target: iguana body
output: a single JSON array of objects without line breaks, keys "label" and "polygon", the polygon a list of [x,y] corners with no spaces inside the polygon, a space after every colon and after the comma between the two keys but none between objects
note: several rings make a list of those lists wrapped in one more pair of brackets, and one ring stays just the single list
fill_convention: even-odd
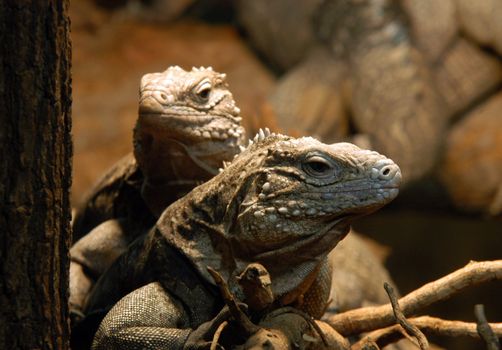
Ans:
[{"label": "iguana body", "polygon": [[[294,139],[280,135],[267,136],[263,133],[220,174],[168,207],[150,232],[133,243],[102,277],[95,287],[88,302],[87,310],[91,311],[109,307],[133,290],[137,289],[119,302],[110,312],[103,322],[95,341],[94,348],[149,348],[147,342],[181,348],[193,341],[193,329],[214,318],[222,304],[205,266],[210,266],[222,275],[236,295],[240,296],[235,277],[251,262],[258,262],[265,266],[271,275],[273,296],[277,305],[294,305],[319,318],[324,310],[330,289],[329,270],[326,265],[326,256],[348,232],[350,223],[357,217],[371,213],[396,197],[401,179],[399,168],[390,160],[375,152],[363,150],[350,144],[325,145],[311,138]],[[153,298],[160,301],[153,307],[146,307]]]},{"label": "iguana body", "polygon": [[81,209],[76,214],[73,226],[75,240],[81,239],[71,248],[72,261],[70,271],[70,304],[77,312],[94,281],[125,249],[129,243],[152,226],[165,207],[217,173],[223,162],[231,160],[238,151],[244,137],[244,131],[240,124],[239,111],[225,81],[225,75],[215,72],[210,68],[194,68],[189,72],[175,66],[161,73],[146,74],[141,81],[138,119],[134,132],[134,152],[121,160],[109,171],[91,192]]}]

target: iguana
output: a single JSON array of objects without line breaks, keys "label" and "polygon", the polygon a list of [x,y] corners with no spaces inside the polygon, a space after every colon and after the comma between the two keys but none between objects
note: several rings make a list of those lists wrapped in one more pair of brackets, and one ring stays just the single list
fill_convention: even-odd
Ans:
[{"label": "iguana", "polygon": [[240,295],[235,277],[251,262],[261,263],[269,271],[272,281],[272,291],[277,305],[293,305],[319,318],[325,309],[330,289],[330,273],[326,256],[347,233],[353,220],[376,210],[392,200],[397,195],[401,177],[399,168],[393,161],[375,152],[361,149],[349,143],[327,145],[309,137],[297,139],[275,134],[269,135],[262,131],[250,146],[240,154],[218,175],[169,206],[149,233],[137,239],[98,281],[87,303],[87,312],[103,309],[115,304],[102,323],[94,341],[94,349],[187,348],[199,343],[201,334],[211,319],[216,318],[222,306],[222,301],[205,267],[210,266],[222,275],[235,295]]},{"label": "iguana", "polygon": [[76,215],[73,223],[74,241],[80,240],[71,248],[70,287],[70,306],[78,315],[83,300],[97,278],[125,249],[130,242],[153,225],[163,209],[201,183],[214,176],[225,161],[231,160],[239,151],[245,137],[244,129],[240,126],[241,116],[225,81],[225,74],[216,73],[212,68],[193,68],[188,72],[174,65],[163,72],[144,75],[141,80],[138,118],[134,133],[134,154],[130,154],[117,163],[94,188]]}]

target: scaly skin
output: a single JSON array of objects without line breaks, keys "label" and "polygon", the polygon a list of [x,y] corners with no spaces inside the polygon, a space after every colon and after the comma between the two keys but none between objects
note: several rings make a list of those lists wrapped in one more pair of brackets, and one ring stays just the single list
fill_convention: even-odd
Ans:
[{"label": "scaly skin", "polygon": [[225,75],[215,72],[210,68],[197,68],[187,71],[175,66],[163,72],[143,75],[140,87],[139,114],[134,133],[134,155],[129,155],[116,164],[93,190],[82,207],[77,213],[73,224],[75,245],[71,249],[72,262],[70,269],[70,306],[78,314],[84,299],[95,281],[126,248],[128,244],[154,224],[163,209],[198,185],[214,176],[225,161],[230,161],[238,151],[244,137],[244,131],[240,124],[239,111],[225,81]]},{"label": "scaly skin", "polygon": [[[269,271],[272,282],[271,287],[277,306],[292,305],[304,310],[317,317],[323,313],[329,293],[330,275],[323,273],[327,255],[347,233],[353,220],[376,210],[392,200],[397,195],[401,177],[399,168],[389,159],[375,152],[364,150],[347,143],[327,145],[311,138],[296,139],[274,134],[268,136],[263,133],[222,172],[168,207],[150,232],[133,243],[99,280],[88,301],[87,308],[89,312],[107,308],[117,303],[104,320],[94,342],[94,349],[133,349],[164,345],[174,349],[189,348],[202,340],[207,321],[216,317],[222,304],[205,266],[211,266],[222,275],[235,295],[242,299],[236,278],[252,261],[260,263]],[[323,297],[314,305],[309,304],[309,297],[321,283],[328,285]],[[149,300],[157,300],[153,308]]]}]

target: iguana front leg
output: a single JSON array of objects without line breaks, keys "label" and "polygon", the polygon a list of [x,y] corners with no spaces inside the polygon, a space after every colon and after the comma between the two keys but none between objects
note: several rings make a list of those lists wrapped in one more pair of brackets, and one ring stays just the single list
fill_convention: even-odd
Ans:
[{"label": "iguana front leg", "polygon": [[135,237],[137,231],[132,224],[125,219],[115,219],[106,221],[98,226],[74,244],[70,251],[71,258],[70,269],[70,310],[78,315],[82,310],[84,302],[96,281],[120,255],[126,251],[127,247]]},{"label": "iguana front leg", "polygon": [[[92,350],[112,350],[116,349],[127,350],[145,349],[196,350],[208,349],[211,345],[213,336],[219,326],[231,317],[228,307],[224,307],[217,315],[204,315],[210,320],[199,325],[190,318],[189,313],[185,308],[183,303],[164,289],[159,282],[152,282],[130,293],[120,300],[109,312],[103,320],[94,338]],[[198,320],[204,319],[203,315],[197,315]]]},{"label": "iguana front leg", "polygon": [[160,284],[155,282],[138,289],[124,297],[114,306],[103,320],[95,336],[92,347],[93,350],[102,350],[125,349],[129,350],[142,349],[182,349],[189,335],[193,331],[189,327],[189,318],[182,305],[165,291]]}]

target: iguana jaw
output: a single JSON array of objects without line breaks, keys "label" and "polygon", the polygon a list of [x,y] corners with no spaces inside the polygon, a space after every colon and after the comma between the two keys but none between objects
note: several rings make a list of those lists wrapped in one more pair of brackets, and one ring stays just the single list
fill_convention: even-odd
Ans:
[{"label": "iguana jaw", "polygon": [[244,130],[237,122],[226,117],[211,115],[199,116],[195,118],[191,116],[153,115],[140,115],[135,130],[134,154],[147,182],[158,185],[168,183],[172,180],[184,179],[188,180],[205,181],[218,173],[218,169],[222,167],[224,162],[229,161],[240,151],[240,146],[244,143],[245,134]]},{"label": "iguana jaw", "polygon": [[147,135],[152,138],[158,138],[164,140],[175,140],[188,146],[200,143],[212,143],[217,144],[221,147],[236,147],[244,144],[245,133],[244,129],[240,124],[241,117],[234,117],[230,115],[220,115],[208,113],[197,114],[197,111],[192,111],[188,114],[148,113],[144,112],[139,115],[137,128],[140,128],[143,134],[143,138]]}]

